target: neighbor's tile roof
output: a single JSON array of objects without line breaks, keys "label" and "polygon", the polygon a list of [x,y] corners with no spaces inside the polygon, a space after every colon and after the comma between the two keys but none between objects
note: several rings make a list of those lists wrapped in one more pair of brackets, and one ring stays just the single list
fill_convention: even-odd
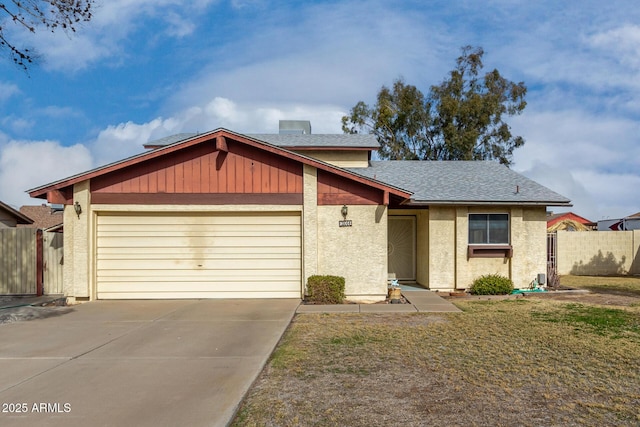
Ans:
[{"label": "neighbor's tile roof", "polygon": [[32,228],[47,229],[59,225],[63,223],[63,211],[60,209],[55,209],[45,204],[35,206],[33,205],[25,205],[20,208],[20,212],[33,220],[33,224],[29,225],[28,228]]},{"label": "neighbor's tile roof", "polygon": [[[379,149],[379,144],[375,136],[368,134],[245,134],[245,136],[275,145],[284,148],[299,148],[303,147],[316,148],[354,148]],[[172,135],[156,140],[147,142],[144,147],[160,147],[168,145],[197,136],[199,134],[193,133],[181,133]]]},{"label": "neighbor's tile roof", "polygon": [[570,200],[498,163],[490,161],[372,161],[369,168],[348,168],[353,172],[378,180],[414,193],[411,198],[413,202],[434,204],[487,203],[503,204],[570,205]]}]

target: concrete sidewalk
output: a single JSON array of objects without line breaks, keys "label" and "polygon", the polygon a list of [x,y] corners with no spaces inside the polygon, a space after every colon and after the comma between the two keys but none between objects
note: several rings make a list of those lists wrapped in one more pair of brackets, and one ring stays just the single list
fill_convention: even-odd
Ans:
[{"label": "concrete sidewalk", "polygon": [[296,312],[301,314],[306,313],[390,313],[388,312],[401,313],[432,312],[462,312],[457,307],[434,292],[426,290],[418,290],[414,291],[403,291],[402,294],[410,304],[348,304],[326,305],[310,305],[300,304]]}]

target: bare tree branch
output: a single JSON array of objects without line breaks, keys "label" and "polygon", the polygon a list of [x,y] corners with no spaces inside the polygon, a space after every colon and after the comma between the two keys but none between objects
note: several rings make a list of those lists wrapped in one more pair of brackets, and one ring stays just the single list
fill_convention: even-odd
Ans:
[{"label": "bare tree branch", "polygon": [[5,17],[0,22],[0,49],[4,49],[11,60],[19,67],[27,71],[29,64],[33,63],[37,56],[36,52],[31,48],[20,46],[8,39],[7,28],[11,23],[23,27],[33,34],[39,29],[44,29],[53,32],[59,29],[66,31],[76,32],[76,28],[80,23],[90,21],[92,17],[92,6],[96,0],[12,0],[7,2],[0,3],[0,16],[4,12]]}]

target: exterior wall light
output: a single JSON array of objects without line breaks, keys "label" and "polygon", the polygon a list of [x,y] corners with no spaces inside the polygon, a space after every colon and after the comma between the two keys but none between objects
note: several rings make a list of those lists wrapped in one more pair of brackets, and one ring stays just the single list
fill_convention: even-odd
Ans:
[{"label": "exterior wall light", "polygon": [[348,214],[348,207],[346,205],[342,205],[344,206],[341,209],[341,214],[345,220]]},{"label": "exterior wall light", "polygon": [[74,205],[74,209],[79,219],[81,212],[82,214],[82,209],[80,204],[77,200]]}]

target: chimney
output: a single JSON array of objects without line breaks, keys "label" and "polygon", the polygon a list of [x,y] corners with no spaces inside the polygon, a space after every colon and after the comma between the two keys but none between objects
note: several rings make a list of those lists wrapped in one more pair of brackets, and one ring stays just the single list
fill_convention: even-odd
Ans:
[{"label": "chimney", "polygon": [[311,126],[310,121],[306,120],[279,120],[279,134],[311,134]]}]

